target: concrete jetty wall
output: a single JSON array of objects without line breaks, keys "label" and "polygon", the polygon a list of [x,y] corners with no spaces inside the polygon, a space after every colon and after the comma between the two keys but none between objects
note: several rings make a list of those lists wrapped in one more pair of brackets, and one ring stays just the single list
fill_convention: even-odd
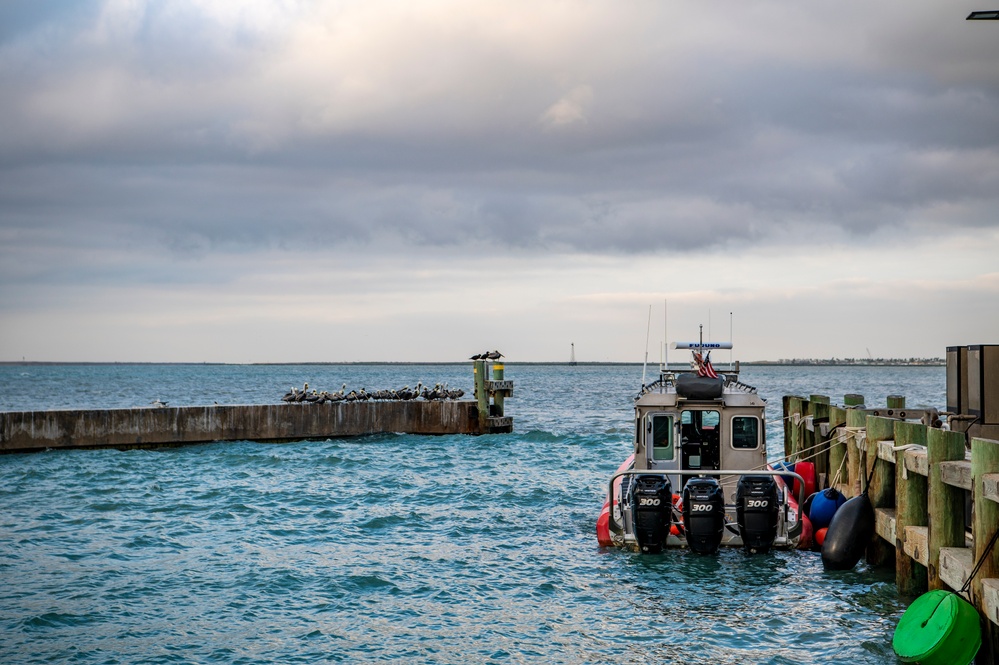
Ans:
[{"label": "concrete jetty wall", "polygon": [[[244,440],[274,442],[395,432],[417,434],[482,434],[477,402],[471,401],[434,401],[412,400],[321,404],[228,405],[94,410],[67,410],[0,413],[0,452],[23,452],[49,449],[154,447],[158,446]],[[508,418],[485,418],[485,432],[512,431],[512,420]]]}]

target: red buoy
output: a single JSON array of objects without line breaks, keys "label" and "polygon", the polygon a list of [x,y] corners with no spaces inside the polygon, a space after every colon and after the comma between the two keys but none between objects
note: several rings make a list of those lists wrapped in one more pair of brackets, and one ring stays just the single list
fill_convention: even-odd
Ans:
[{"label": "red buoy", "polygon": [[[795,472],[803,478],[804,482],[804,497],[808,497],[816,491],[816,479],[814,462],[797,462],[794,468]],[[795,499],[798,495],[798,489],[799,483],[795,478]]]},{"label": "red buoy", "polygon": [[825,539],[827,533],[828,527],[824,527],[817,530],[814,535],[815,543],[820,547],[821,547]]}]

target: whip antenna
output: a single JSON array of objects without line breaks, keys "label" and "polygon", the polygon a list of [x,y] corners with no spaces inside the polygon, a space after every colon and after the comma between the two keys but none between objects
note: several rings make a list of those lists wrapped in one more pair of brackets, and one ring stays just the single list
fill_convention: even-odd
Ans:
[{"label": "whip antenna", "polygon": [[649,309],[647,329],[647,337],[645,351],[645,356],[643,365],[642,384],[643,388],[645,385],[646,373],[646,369],[648,358],[649,334],[650,336],[651,322],[652,307],[650,304]]}]

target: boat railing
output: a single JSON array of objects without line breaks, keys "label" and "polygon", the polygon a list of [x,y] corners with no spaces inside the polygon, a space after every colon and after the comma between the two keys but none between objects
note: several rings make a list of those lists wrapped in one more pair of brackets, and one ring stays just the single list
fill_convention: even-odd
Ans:
[{"label": "boat railing", "polygon": [[662,373],[659,378],[647,384],[642,385],[638,395],[634,398],[637,400],[644,395],[657,390],[665,390],[669,387],[675,385],[675,374],[671,373]]},{"label": "boat railing", "polygon": [[609,527],[612,532],[621,533],[625,528],[616,521],[614,514],[614,485],[616,480],[624,476],[643,476],[647,475],[658,476],[701,476],[730,475],[759,475],[780,476],[784,477],[791,476],[799,480],[798,491],[798,507],[802,506],[804,499],[804,490],[805,482],[801,475],[794,472],[785,470],[711,470],[709,474],[703,470],[648,470],[628,469],[623,471],[619,471],[612,475],[608,484],[608,496],[610,500],[609,521]]},{"label": "boat railing", "polygon": [[746,393],[758,393],[757,388],[748,384],[742,382],[735,377],[726,375],[727,379],[725,385],[728,388],[740,391]]}]

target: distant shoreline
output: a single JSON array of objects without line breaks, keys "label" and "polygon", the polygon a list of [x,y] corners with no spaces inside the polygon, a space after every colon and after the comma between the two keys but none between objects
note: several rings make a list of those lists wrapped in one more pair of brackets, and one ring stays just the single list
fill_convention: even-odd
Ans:
[{"label": "distant shoreline", "polygon": [[[139,366],[165,365],[188,366],[399,366],[459,366],[469,364],[470,361],[322,361],[232,363],[228,362],[168,362],[146,361],[0,361],[0,366]],[[787,367],[946,367],[945,359],[883,359],[868,361],[855,360],[815,359],[796,359],[773,361],[740,361],[740,366]],[[563,361],[504,361],[507,366],[579,366],[587,367],[608,366],[643,366],[642,362],[579,361],[575,363]],[[670,368],[676,370],[688,369],[689,365],[685,363],[671,363]],[[727,363],[717,364],[718,370],[724,373]],[[648,367],[658,367],[659,363],[649,363]]]}]

